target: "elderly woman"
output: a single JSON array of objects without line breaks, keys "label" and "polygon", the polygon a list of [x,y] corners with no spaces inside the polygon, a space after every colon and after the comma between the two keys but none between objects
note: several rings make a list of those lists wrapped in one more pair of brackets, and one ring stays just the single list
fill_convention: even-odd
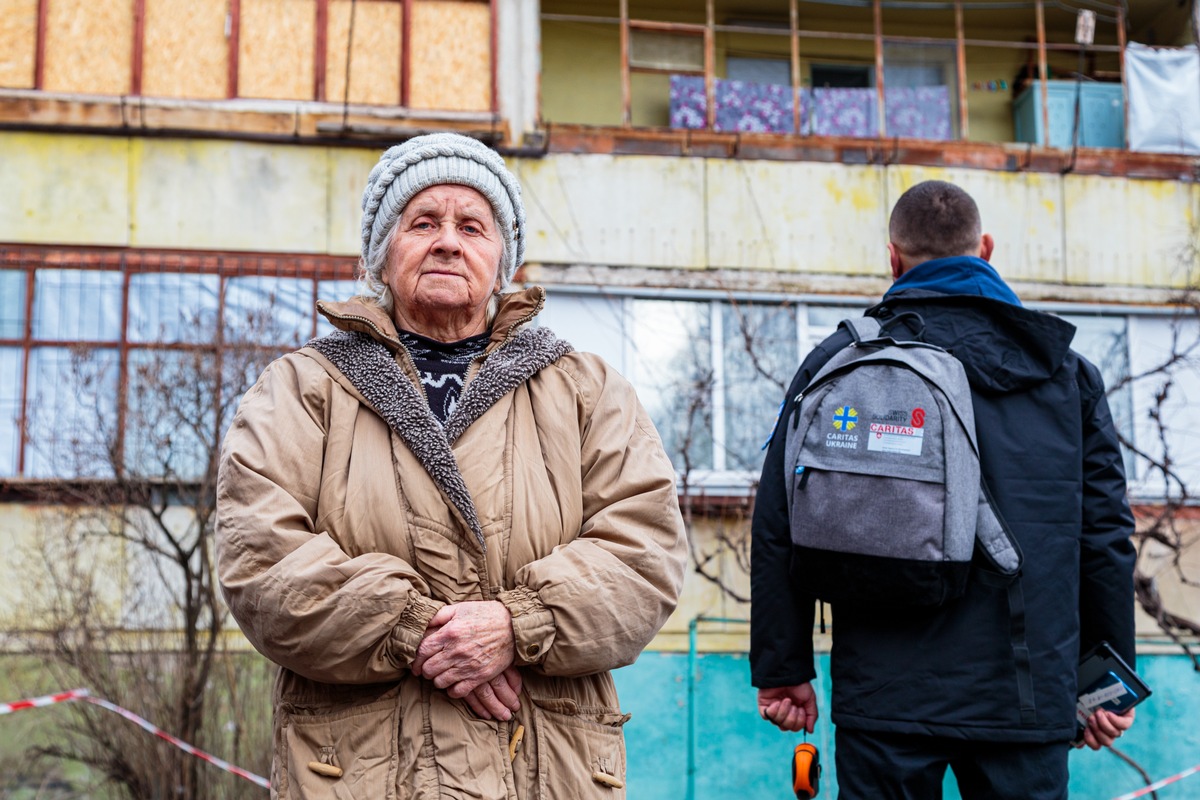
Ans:
[{"label": "elderly woman", "polygon": [[371,172],[363,199],[362,296],[343,303],[318,304],[337,331],[271,364],[244,398],[225,441],[218,490],[219,577],[231,611],[254,646],[280,666],[275,691],[273,795],[286,798],[616,798],[625,795],[624,721],[609,670],[633,662],[674,609],[682,583],[686,546],[671,464],[631,386],[597,356],[577,352],[534,321],[545,300],[541,287],[503,294],[524,256],[525,226],[519,186],[497,154],[466,136],[436,133],[390,148]]}]

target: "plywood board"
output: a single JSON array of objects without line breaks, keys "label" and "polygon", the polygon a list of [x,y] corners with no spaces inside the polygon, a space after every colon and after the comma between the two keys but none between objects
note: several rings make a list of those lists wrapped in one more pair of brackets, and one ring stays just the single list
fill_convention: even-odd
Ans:
[{"label": "plywood board", "polygon": [[314,95],[314,41],[316,0],[242,0],[239,37],[238,96],[250,98],[312,100]]},{"label": "plywood board", "polygon": [[[329,9],[326,68],[326,97],[329,101],[398,106],[400,97],[400,59],[402,27],[402,5],[394,0],[332,0]],[[346,94],[347,50],[350,54],[350,92]],[[353,11],[353,41],[351,47],[347,47],[350,37],[352,7]]]},{"label": "plywood board", "polygon": [[491,14],[489,3],[460,0],[417,0],[412,6],[410,104],[412,108],[465,111],[489,111],[491,107]]},{"label": "plywood board", "polygon": [[148,96],[179,97],[209,99],[225,97],[228,67],[228,41],[225,35],[227,8],[226,3],[199,3],[192,0],[145,0],[145,38],[143,62],[143,93]]},{"label": "plywood board", "polygon": [[132,73],[133,0],[108,0],[102,3],[91,0],[47,0],[48,4],[45,50],[44,88],[48,91],[114,95],[129,93]]},{"label": "plywood board", "polygon": [[37,0],[0,0],[0,88],[33,88],[36,41]]}]

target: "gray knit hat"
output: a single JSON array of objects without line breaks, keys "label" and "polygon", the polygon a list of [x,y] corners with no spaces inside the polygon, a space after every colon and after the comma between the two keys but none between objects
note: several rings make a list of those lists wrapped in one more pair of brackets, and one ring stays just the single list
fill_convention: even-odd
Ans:
[{"label": "gray knit hat", "polygon": [[490,203],[505,244],[501,264],[501,286],[507,288],[516,270],[523,263],[525,247],[525,213],[519,185],[498,154],[477,140],[456,133],[436,133],[416,137],[386,150],[369,175],[362,201],[362,255],[364,265],[383,263],[377,251],[411,199],[422,190],[440,184],[464,185],[479,191]]}]

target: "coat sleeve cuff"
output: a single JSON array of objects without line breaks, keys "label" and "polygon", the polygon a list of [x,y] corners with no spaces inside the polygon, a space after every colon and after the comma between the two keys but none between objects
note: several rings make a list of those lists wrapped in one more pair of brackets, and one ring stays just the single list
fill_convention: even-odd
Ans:
[{"label": "coat sleeve cuff", "polygon": [[514,639],[515,657],[514,663],[518,666],[525,666],[539,664],[544,660],[556,636],[556,628],[552,614],[544,605],[535,592],[527,587],[521,586],[512,590],[503,592],[498,597],[499,601],[504,604],[511,614]]},{"label": "coat sleeve cuff", "polygon": [[407,604],[401,613],[400,619],[392,631],[388,645],[388,657],[397,667],[406,666],[413,662],[419,645],[425,634],[430,620],[444,604],[440,602],[426,598],[414,591],[410,591]]}]

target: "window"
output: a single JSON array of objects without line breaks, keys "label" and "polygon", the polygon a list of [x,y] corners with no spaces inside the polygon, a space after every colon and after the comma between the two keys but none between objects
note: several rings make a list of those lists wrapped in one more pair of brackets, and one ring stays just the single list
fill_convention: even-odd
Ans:
[{"label": "window", "polygon": [[173,273],[147,273],[130,276],[128,337],[131,342],[148,343],[194,343],[211,342],[215,334],[218,311],[219,276]]},{"label": "window", "polygon": [[24,335],[25,315],[25,272],[10,270],[0,270],[0,326],[0,339],[13,339],[20,338]]},{"label": "window", "polygon": [[311,280],[265,276],[229,278],[225,291],[224,337],[229,341],[243,340],[260,344],[299,344],[312,336],[313,284]]},{"label": "window", "polygon": [[[1118,430],[1127,441],[1133,441],[1133,430],[1132,387],[1127,383],[1130,377],[1130,354],[1127,319],[1123,317],[1103,316],[1087,316],[1063,314],[1062,318],[1076,326],[1076,333],[1071,346],[1099,368],[1107,390],[1111,415]],[[1131,480],[1135,477],[1136,461],[1131,451],[1122,447],[1124,464],[1127,476]]]},{"label": "window", "polygon": [[[106,478],[119,471],[146,479],[187,483],[211,477],[211,459],[242,395],[270,360],[310,339],[318,328],[313,299],[317,290],[336,300],[353,295],[353,259],[309,256],[268,257],[25,248],[4,254],[6,267],[0,275],[0,476],[21,478]],[[27,287],[33,286],[31,319],[25,317]]]},{"label": "window", "polygon": [[22,350],[16,347],[0,347],[0,476],[11,476],[16,474],[18,458],[21,399],[20,391],[21,383]]},{"label": "window", "polygon": [[[749,301],[728,297],[717,299],[669,299],[575,293],[553,290],[540,320],[579,349],[598,353],[629,378],[660,434],[672,462],[681,475],[686,473],[689,486],[709,491],[744,492],[761,470],[763,445],[772,432],[779,405],[799,364],[812,348],[834,331],[843,318],[860,315],[867,305]],[[1131,372],[1128,320],[1125,316],[1072,314],[1063,316],[1078,328],[1073,347],[1099,367],[1110,390],[1109,403],[1119,432],[1133,442],[1133,393],[1126,381]],[[1124,454],[1127,473],[1133,478],[1134,456],[1127,449]]]},{"label": "window", "polygon": [[118,351],[110,348],[93,348],[37,347],[30,353],[25,454],[26,476],[35,477],[104,478],[114,474],[107,449],[115,434],[117,422]]},{"label": "window", "polygon": [[674,465],[690,486],[710,491],[744,492],[761,470],[763,445],[772,432],[779,405],[802,356],[848,315],[861,313],[861,307],[795,304],[784,300],[751,302],[735,298],[692,300],[580,294],[553,290],[540,321],[582,350],[598,353],[630,379],[659,433]]},{"label": "window", "polygon": [[[341,280],[339,281],[321,281],[318,286],[318,299],[328,301],[339,302],[347,300],[355,296],[358,291],[357,282],[353,280]],[[317,315],[317,336],[324,336],[336,330],[323,316]]]},{"label": "window", "polygon": [[122,278],[120,272],[60,269],[56,270],[39,270],[36,275],[34,300],[33,333],[35,339],[58,341],[115,341],[120,337]]}]

